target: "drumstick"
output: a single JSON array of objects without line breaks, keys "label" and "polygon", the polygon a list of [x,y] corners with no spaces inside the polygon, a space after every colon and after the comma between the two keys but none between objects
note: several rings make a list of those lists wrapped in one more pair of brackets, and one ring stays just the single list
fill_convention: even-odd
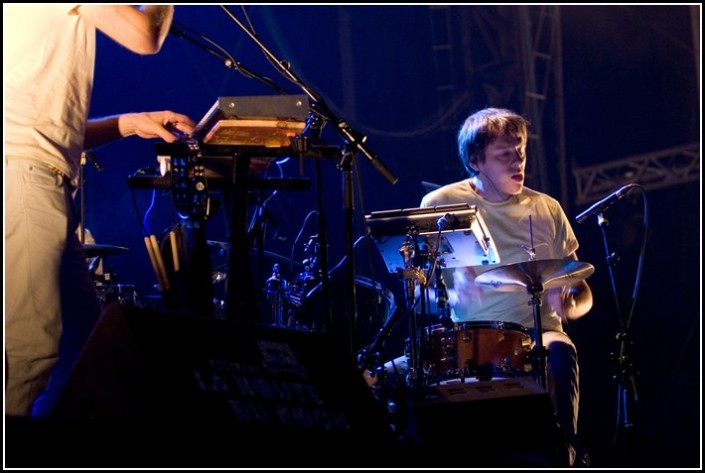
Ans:
[{"label": "drumstick", "polygon": [[156,241],[156,237],[153,235],[144,237],[145,244],[156,276],[159,287],[162,292],[170,288],[168,281],[161,257],[160,251]]},{"label": "drumstick", "polygon": [[150,238],[155,255],[157,263],[157,265],[164,283],[164,289],[169,289],[169,281],[164,264],[160,248],[156,239],[156,235],[151,235]]},{"label": "drumstick", "polygon": [[178,249],[176,235],[175,231],[170,231],[169,236],[172,255],[173,265],[174,272],[178,272],[180,268],[179,259]]},{"label": "drumstick", "polygon": [[155,253],[151,240],[149,236],[145,236],[144,239],[145,245],[152,265],[154,270],[158,285],[159,285],[160,291],[164,291],[164,285],[158,265]]}]

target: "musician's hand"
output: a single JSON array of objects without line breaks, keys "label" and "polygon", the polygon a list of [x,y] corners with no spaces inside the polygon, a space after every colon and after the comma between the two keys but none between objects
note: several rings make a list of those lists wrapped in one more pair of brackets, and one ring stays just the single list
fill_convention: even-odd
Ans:
[{"label": "musician's hand", "polygon": [[475,280],[477,275],[474,269],[470,267],[458,268],[453,272],[453,290],[449,290],[449,302],[451,306],[460,308],[468,306],[473,300],[476,303],[482,299],[482,293],[480,287],[475,284]]},{"label": "musician's hand", "polygon": [[160,138],[169,143],[176,141],[180,135],[190,135],[194,130],[196,123],[188,116],[167,110],[163,111],[134,113],[128,113],[124,114],[119,117],[119,126],[120,132],[123,137],[134,135],[147,139],[154,138]]},{"label": "musician's hand", "polygon": [[552,309],[560,316],[561,320],[565,323],[575,320],[583,316],[589,311],[592,306],[592,294],[588,285],[584,281],[580,281],[573,286],[568,286],[551,289],[547,291],[547,300]]}]

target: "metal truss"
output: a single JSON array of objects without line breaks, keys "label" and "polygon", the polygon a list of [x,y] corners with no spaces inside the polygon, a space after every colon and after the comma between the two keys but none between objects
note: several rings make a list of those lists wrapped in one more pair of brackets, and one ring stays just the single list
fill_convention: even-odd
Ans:
[{"label": "metal truss", "polygon": [[639,183],[647,191],[700,180],[700,143],[693,143],[656,152],[644,154],[606,163],[573,169],[576,185],[576,196],[575,205],[582,205],[601,198],[628,183]]}]

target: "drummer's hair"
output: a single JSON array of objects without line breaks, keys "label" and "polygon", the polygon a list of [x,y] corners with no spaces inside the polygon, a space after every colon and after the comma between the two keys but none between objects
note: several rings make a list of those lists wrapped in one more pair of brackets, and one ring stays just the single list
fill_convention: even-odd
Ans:
[{"label": "drummer's hair", "polygon": [[489,107],[478,111],[470,115],[465,121],[459,130],[457,139],[459,155],[462,164],[472,178],[480,172],[471,165],[485,160],[484,151],[487,146],[500,136],[507,135],[520,138],[525,142],[528,136],[529,121],[512,110],[501,108],[493,108]]}]

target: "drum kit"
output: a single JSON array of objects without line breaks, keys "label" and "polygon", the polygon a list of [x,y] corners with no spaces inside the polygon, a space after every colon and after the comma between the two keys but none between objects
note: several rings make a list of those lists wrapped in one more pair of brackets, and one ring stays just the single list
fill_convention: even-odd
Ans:
[{"label": "drum kit", "polygon": [[[414,366],[410,344],[414,334],[407,339],[406,355],[394,361],[405,366],[401,370],[405,376],[404,382],[411,388],[436,385],[473,382],[532,375],[542,387],[546,389],[546,355],[541,334],[540,316],[541,298],[544,290],[574,284],[590,276],[595,271],[591,264],[567,259],[548,259],[516,263],[497,267],[487,271],[476,278],[475,284],[503,292],[526,292],[534,311],[535,326],[532,330],[519,324],[505,321],[478,321],[451,323],[435,323],[420,328],[419,366]],[[383,376],[390,371],[390,363],[380,366],[374,366],[380,359],[379,353],[370,353],[384,344],[384,340],[375,339],[372,344],[361,351],[358,358],[359,366],[368,370],[371,376]],[[383,327],[378,336],[382,339],[389,334]],[[396,323],[391,318],[384,324]]]},{"label": "drum kit", "polygon": [[[534,312],[534,332],[518,324],[500,321],[486,321],[451,323],[426,323],[434,317],[425,318],[420,326],[410,324],[410,335],[406,342],[407,358],[416,374],[410,383],[427,385],[532,375],[545,387],[546,354],[539,347],[543,346],[541,334],[541,297],[546,290],[575,284],[591,275],[595,268],[590,264],[569,259],[543,259],[498,266],[477,276],[474,284],[501,292],[526,292]],[[263,262],[271,264],[272,271],[261,287],[262,294],[269,302],[268,325],[277,328],[320,333],[323,325],[323,283],[317,261],[318,247],[315,234],[305,247],[305,258],[301,262],[270,252],[262,252]],[[392,328],[404,316],[415,317],[414,307],[398,307],[393,292],[375,280],[362,276],[355,276],[356,308],[360,345],[357,365],[376,373],[383,373],[384,369],[376,365]],[[115,302],[135,306],[141,305],[134,285],[116,283],[109,272],[100,274],[96,269],[104,258],[127,253],[128,247],[98,244],[84,244],[86,257],[102,303]],[[227,281],[227,261],[228,243],[208,240],[211,255],[215,313],[217,317],[225,315],[225,288]],[[336,302],[336,317],[346,321],[347,315],[342,303],[347,292],[346,284],[333,270],[330,275],[331,298]],[[387,262],[388,267],[399,269],[399,261]],[[413,352],[418,354],[418,365],[414,365]],[[418,344],[415,349],[409,346],[416,338]],[[283,273],[293,274],[288,280]],[[454,241],[449,237],[438,241]],[[469,257],[467,251],[460,259]]]},{"label": "drum kit", "polygon": [[[377,241],[388,267],[406,278],[407,310],[397,312],[410,319],[405,362],[407,366],[405,381],[411,388],[455,382],[485,381],[497,377],[532,376],[546,389],[546,351],[543,345],[541,318],[542,296],[546,290],[574,285],[592,275],[594,268],[591,264],[570,259],[535,259],[535,251],[529,251],[529,261],[502,265],[488,229],[474,206],[460,204],[373,213],[366,217],[373,238]],[[533,331],[519,324],[501,321],[453,322],[448,314],[447,291],[439,268],[484,266],[491,262],[498,265],[475,277],[475,285],[501,292],[526,292],[529,304],[533,309]],[[390,317],[370,345],[361,350],[358,356],[358,365],[373,377],[387,374],[389,366],[381,362],[381,354],[390,326],[399,321]],[[436,277],[437,319],[442,323],[429,323],[430,318],[424,312],[423,294],[420,315],[416,310],[416,294],[427,292],[435,271]],[[396,237],[397,252],[391,251],[389,241]]]},{"label": "drum kit", "polygon": [[[529,251],[529,261],[502,265],[495,243],[476,206],[455,204],[375,212],[365,216],[368,235],[375,243],[389,271],[403,281],[404,303],[398,306],[393,293],[377,281],[358,275],[337,278],[336,267],[325,274],[318,262],[320,246],[314,235],[306,246],[306,258],[301,262],[247,246],[247,252],[258,253],[261,259],[251,261],[242,248],[232,251],[239,239],[231,238],[228,243],[202,239],[212,259],[196,277],[212,288],[214,316],[225,318],[235,312],[250,313],[251,304],[241,301],[252,297],[250,286],[269,302],[270,314],[260,314],[260,321],[277,328],[323,333],[330,328],[329,314],[324,314],[328,300],[339,321],[356,320],[349,326],[359,367],[381,375],[385,370],[381,358],[392,329],[405,316],[409,321],[407,355],[412,373],[410,385],[421,386],[456,379],[490,379],[495,376],[535,375],[545,388],[546,355],[543,348],[541,321],[541,298],[546,290],[575,284],[591,275],[595,268],[587,263],[566,259],[535,260],[535,252]],[[452,323],[441,269],[496,265],[476,278],[477,285],[503,292],[526,292],[534,315],[533,340],[527,327],[500,321]],[[134,284],[115,284],[109,274],[97,275],[96,266],[104,258],[128,252],[128,248],[109,245],[83,244],[102,301],[138,305]],[[427,292],[435,275],[438,312],[436,321],[425,311]],[[231,196],[231,221],[244,210],[246,198]],[[194,228],[202,230],[205,217],[189,215],[185,220]],[[271,261],[271,274],[253,276]],[[295,266],[298,272],[288,279],[283,275],[286,265],[291,273]],[[209,294],[198,307],[210,307]],[[178,155],[185,152],[171,149],[165,154]],[[417,313],[417,293],[420,297],[421,314]],[[236,175],[235,165],[244,160],[235,160],[232,173]],[[222,260],[213,262],[213,252]],[[234,271],[241,263],[243,271]],[[236,145],[228,143],[229,152]]]}]

